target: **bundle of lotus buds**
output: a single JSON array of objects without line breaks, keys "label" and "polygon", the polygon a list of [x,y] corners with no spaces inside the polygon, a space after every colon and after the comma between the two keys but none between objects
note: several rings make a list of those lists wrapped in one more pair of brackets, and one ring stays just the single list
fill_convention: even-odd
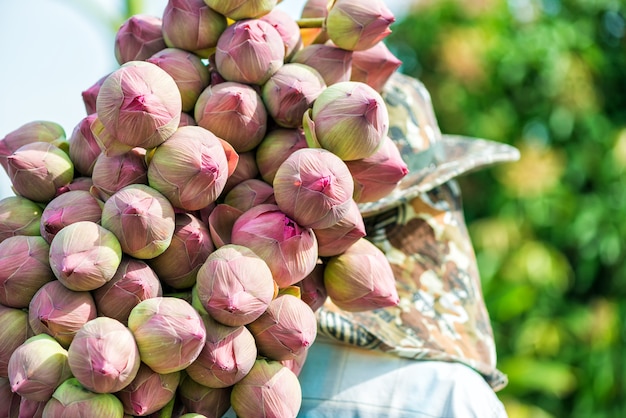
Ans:
[{"label": "bundle of lotus buds", "polygon": [[20,126],[0,140],[0,163],[9,175],[15,195],[0,200],[0,406],[0,417],[202,417],[221,417],[231,408],[238,417],[296,417],[302,401],[298,376],[317,331],[315,311],[327,302],[349,311],[366,311],[398,304],[393,274],[384,254],[368,241],[358,204],[377,200],[391,192],[408,171],[389,135],[389,115],[381,94],[384,83],[401,64],[382,43],[395,19],[382,0],[308,0],[298,21],[276,7],[277,0],[169,0],[161,17],[134,15],[118,29],[113,52],[120,66],[85,88],[82,97],[87,112],[69,135],[53,121],[36,121]]}]

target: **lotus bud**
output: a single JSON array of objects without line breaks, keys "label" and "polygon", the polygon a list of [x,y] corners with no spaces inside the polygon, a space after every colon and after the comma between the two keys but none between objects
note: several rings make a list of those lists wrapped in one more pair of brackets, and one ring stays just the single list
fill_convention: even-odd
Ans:
[{"label": "lotus bud", "polygon": [[278,206],[270,204],[263,204],[255,207],[243,213],[234,224],[232,232],[232,240],[234,244],[247,246],[268,264],[274,279],[280,288],[289,286],[299,281],[312,271],[318,258],[317,243],[313,231],[309,228],[303,227],[283,212]]},{"label": "lotus bud", "polygon": [[259,18],[265,15],[273,10],[277,3],[277,0],[205,0],[205,3],[218,12],[233,20],[237,20]]},{"label": "lotus bud", "polygon": [[220,323],[230,326],[238,326],[248,324],[257,318],[264,312],[273,296],[273,283],[272,274],[267,264],[249,248],[239,245],[228,244],[221,247],[214,251],[207,259],[198,272],[196,283],[198,297],[202,305],[211,316]]},{"label": "lotus bud", "polygon": [[112,155],[100,154],[96,160],[93,170],[92,179],[94,187],[103,200],[107,200],[112,194],[129,185],[134,184],[148,184],[148,178],[147,174],[148,168],[145,160],[146,154],[144,148],[134,148],[125,153],[117,155]]},{"label": "lotus bud", "polygon": [[242,379],[251,369],[257,357],[257,348],[254,338],[246,326],[232,327],[223,325],[208,316],[202,316],[207,330],[207,340],[204,347],[199,356],[191,365],[186,368],[186,373],[196,382],[211,388],[222,388],[231,386]]},{"label": "lotus bud", "polygon": [[307,147],[307,143],[302,129],[276,129],[269,132],[258,146],[256,152],[256,163],[262,178],[271,185],[277,170],[281,163],[296,150]]},{"label": "lotus bud", "polygon": [[366,3],[356,0],[336,0],[329,11],[325,24],[328,37],[339,47],[348,50],[355,51],[369,49],[379,42],[391,33],[389,27],[396,19],[383,0],[371,0]]},{"label": "lotus bud", "polygon": [[243,212],[231,206],[224,204],[218,204],[209,216],[208,221],[209,228],[212,240],[216,247],[218,248],[231,243],[231,234],[232,228],[236,220]]},{"label": "lotus bud", "polygon": [[104,204],[101,222],[102,226],[115,234],[119,241],[123,252],[133,257],[141,259],[150,259],[162,254],[170,244],[175,228],[175,217],[174,210],[170,202],[160,193],[149,186],[138,184],[134,184],[125,187],[111,196]]},{"label": "lotus bud", "polygon": [[61,194],[50,201],[43,210],[40,223],[40,234],[49,244],[56,234],[64,227],[79,221],[89,221],[99,223],[101,218],[103,202],[93,196],[90,192],[82,190],[71,190]]},{"label": "lotus bud", "polygon": [[187,113],[183,112],[181,113],[181,117],[178,128],[179,127],[186,126],[197,126],[197,124],[195,120],[192,115],[191,115]]},{"label": "lotus bud", "polygon": [[[172,297],[158,297],[144,300],[132,309],[128,321],[128,326],[133,333],[143,361],[155,372],[163,374],[171,373],[182,370],[191,364],[198,356],[204,345],[206,338],[206,331],[201,318],[197,311],[185,300]],[[165,346],[162,341],[169,341]]]},{"label": "lotus bud", "polygon": [[225,196],[224,203],[238,209],[242,212],[260,204],[270,203],[275,205],[275,201],[273,195],[273,189],[271,185],[261,180],[255,179],[248,179],[238,184]]},{"label": "lotus bud", "polygon": [[193,53],[177,48],[166,48],[154,54],[146,60],[160,67],[170,74],[176,83],[181,94],[182,102],[182,110],[185,112],[193,110],[196,102],[200,94],[209,84],[209,73],[207,68],[198,56]]},{"label": "lotus bud", "polygon": [[109,74],[107,74],[99,79],[91,86],[85,90],[81,92],[82,99],[84,104],[87,115],[91,114],[96,113],[96,103],[98,94],[102,84]]},{"label": "lotus bud", "polygon": [[124,418],[124,411],[122,403],[114,394],[106,393],[97,393],[87,390],[76,378],[72,377],[64,381],[54,392],[51,398],[46,405],[43,412],[43,416],[47,418],[78,417],[91,417]]},{"label": "lotus bud", "polygon": [[[8,363],[12,353],[28,338],[29,329],[28,320],[28,313],[21,309],[7,307],[0,304],[0,379],[8,377]],[[0,402],[0,405],[6,405],[6,403]]]},{"label": "lotus bud", "polygon": [[262,97],[269,114],[278,125],[285,128],[298,128],[302,123],[304,112],[310,108],[312,104],[326,87],[325,83],[322,77],[314,68],[307,65],[296,63],[289,63],[284,65],[275,72],[263,86],[262,91]]},{"label": "lotus bud", "polygon": [[46,142],[58,145],[65,141],[66,136],[63,128],[55,122],[38,120],[26,123],[7,134],[4,138],[0,139],[0,164],[8,173],[7,157],[24,145],[34,142]]},{"label": "lotus bud", "polygon": [[67,185],[59,189],[59,195],[63,194],[70,191],[86,191],[91,193],[93,182],[91,177],[79,176],[81,177],[76,177]]},{"label": "lotus bud", "polygon": [[271,24],[277,31],[283,40],[285,47],[285,61],[289,62],[293,56],[302,46],[302,38],[299,25],[288,13],[282,10],[276,8],[259,18]]},{"label": "lotus bud", "polygon": [[342,49],[330,44],[312,44],[305,47],[296,53],[290,62],[305,64],[317,70],[324,80],[325,84],[329,86],[336,83],[350,80],[351,74],[353,52]]},{"label": "lotus bud", "polygon": [[324,149],[304,148],[293,153],[281,164],[276,173],[273,184],[276,201],[280,209],[302,226],[313,228],[326,228],[336,223],[345,216],[351,203],[354,186],[353,180],[346,165],[339,157]]},{"label": "lotus bud", "polygon": [[194,115],[198,125],[207,129],[233,146],[237,152],[244,152],[253,149],[265,136],[267,121],[267,113],[261,97],[253,87],[235,82],[224,82],[207,88],[201,93],[195,106]]},{"label": "lotus bud", "polygon": [[353,52],[351,80],[366,83],[379,92],[383,91],[384,86],[393,73],[399,68],[402,63],[388,48],[382,40],[369,49]]},{"label": "lotus bud", "polygon": [[2,405],[3,410],[0,410],[0,418],[12,418],[19,417],[19,411],[21,400],[22,398],[16,393],[11,390],[11,386],[8,378],[4,377],[0,377],[0,405]]},{"label": "lotus bud", "polygon": [[44,401],[33,401],[26,398],[22,397],[19,404],[19,411],[18,418],[43,418],[43,411],[48,400]]},{"label": "lotus bud", "polygon": [[40,236],[15,236],[6,239],[0,243],[0,304],[10,307],[19,308],[27,308],[34,294],[46,283],[55,279],[48,260],[49,244]]},{"label": "lotus bud", "polygon": [[162,27],[162,22],[160,18],[147,15],[137,14],[132,16],[122,23],[115,36],[114,45],[114,54],[118,63],[121,65],[130,61],[140,61],[145,60],[157,52],[167,47],[163,38]]},{"label": "lotus bud", "polygon": [[162,296],[162,290],[161,283],[157,275],[150,266],[143,261],[126,256],[122,260],[114,276],[105,284],[92,292],[93,296],[99,315],[109,317],[117,320],[126,325],[131,311],[138,303],[144,300],[155,297]]},{"label": "lotus bud", "polygon": [[247,325],[254,337],[260,354],[274,360],[283,360],[294,359],[305,351],[315,340],[317,333],[317,323],[315,315],[312,309],[298,297],[288,294],[282,294],[271,301],[266,311],[258,319]]},{"label": "lotus bud", "polygon": [[163,12],[163,34],[167,46],[186,50],[194,53],[203,58],[208,58],[214,49],[220,36],[227,26],[227,18],[209,7],[201,0],[169,0]]},{"label": "lotus bud", "polygon": [[36,236],[39,235],[39,228],[42,211],[41,206],[34,202],[22,196],[8,196],[0,200],[0,242],[10,237],[18,235]]},{"label": "lotus bud", "polygon": [[255,152],[254,150],[241,153],[238,156],[238,162],[236,168],[229,177],[224,188],[222,195],[229,193],[237,185],[247,180],[258,178],[259,171],[256,163]]},{"label": "lotus bud", "polygon": [[36,202],[46,203],[56,196],[59,188],[66,185],[72,181],[74,174],[74,166],[67,153],[51,143],[45,142],[33,142],[20,147],[7,158],[8,174],[16,193]]},{"label": "lotus bud", "polygon": [[321,229],[314,229],[318,244],[318,252],[320,256],[327,257],[337,255],[342,253],[359,239],[365,237],[366,233],[363,220],[357,204],[354,200],[351,200],[350,206],[348,212],[335,224],[327,228]]},{"label": "lotus bud", "polygon": [[96,113],[92,113],[82,119],[74,129],[71,135],[68,139],[69,147],[69,155],[74,165],[75,171],[83,175],[91,176],[96,159],[101,152],[100,147],[91,129],[93,122],[97,117]]},{"label": "lotus bud", "polygon": [[124,154],[132,149],[133,146],[122,143],[114,136],[110,132],[106,130],[99,117],[98,119],[96,112],[96,118],[92,120],[91,128],[94,138],[98,144],[102,152],[108,156],[114,156]]},{"label": "lotus bud", "polygon": [[210,388],[195,382],[190,376],[185,376],[179,385],[178,394],[186,410],[193,411],[206,417],[222,417],[229,409],[231,405],[230,399],[232,387],[218,388]]},{"label": "lotus bud", "polygon": [[363,237],[340,255],[329,258],[324,273],[324,283],[331,301],[341,309],[353,312],[378,309],[398,305],[399,299],[395,285],[395,279],[390,265],[383,252]]},{"label": "lotus bud", "polygon": [[300,286],[301,299],[315,312],[322,306],[323,306],[327,298],[327,293],[324,284],[324,271],[325,265],[321,263],[318,263],[310,274],[295,285]]},{"label": "lotus bud", "polygon": [[130,384],[117,393],[118,398],[123,402],[125,413],[134,416],[144,416],[155,412],[166,406],[174,397],[178,386],[180,382],[180,372],[175,372],[167,374],[160,374],[153,371],[142,362],[136,376]]},{"label": "lotus bud", "polygon": [[182,101],[180,93],[174,79],[164,70],[154,64],[143,61],[130,61],[111,73],[103,83],[97,98],[97,110],[98,118],[110,134],[122,143],[133,147],[152,148],[162,143],[177,129],[182,109]]},{"label": "lotus bud", "polygon": [[49,254],[50,266],[54,274],[60,282],[70,290],[79,291],[87,291],[96,289],[110,280],[115,273],[121,261],[122,251],[119,241],[113,233],[93,221],[80,221],[71,224],[60,230],[51,241]]},{"label": "lotus bud", "polygon": [[240,417],[290,417],[295,418],[300,408],[302,400],[302,391],[297,376],[288,368],[284,366],[279,362],[262,359],[258,359],[248,375],[232,387],[231,402],[234,412]]},{"label": "lotus bud", "polygon": [[29,319],[29,324],[35,335],[43,333],[53,336],[65,349],[69,346],[76,332],[87,322],[97,316],[96,306],[90,292],[78,292],[70,290],[63,285],[58,280],[47,283],[38,290],[31,300],[28,311]]},{"label": "lotus bud", "polygon": [[227,27],[219,38],[215,55],[216,68],[226,80],[249,84],[262,85],[283,65],[285,54],[284,43],[279,33],[271,24],[259,19],[253,19],[239,21]]},{"label": "lotus bud", "polygon": [[364,83],[348,81],[334,84],[325,89],[315,102],[311,111],[304,116],[305,132],[310,146],[320,146],[339,156],[343,161],[365,158],[371,156],[378,148],[388,133],[389,125],[389,116],[383,99],[374,89]]},{"label": "lotus bud", "polygon": [[308,348],[303,350],[302,350],[300,354],[291,359],[283,360],[280,361],[281,364],[286,367],[290,370],[298,377],[301,371],[304,366],[308,353]]},{"label": "lotus bud", "polygon": [[34,401],[47,401],[58,386],[72,375],[68,363],[68,353],[55,339],[48,335],[40,334],[29,338],[12,353],[8,365],[8,375],[12,390],[21,396]]},{"label": "lotus bud", "polygon": [[172,240],[168,248],[161,255],[149,260],[149,264],[154,270],[162,282],[175,289],[191,288],[196,282],[197,272],[208,257],[215,249],[208,226],[202,222],[196,217],[188,213],[177,213],[175,217],[175,229]]},{"label": "lotus bud", "polygon": [[394,190],[398,184],[409,172],[408,168],[394,142],[387,136],[381,146],[373,155],[364,159],[345,162],[353,177],[355,184],[354,198],[357,203],[372,202],[376,201],[386,196]]}]

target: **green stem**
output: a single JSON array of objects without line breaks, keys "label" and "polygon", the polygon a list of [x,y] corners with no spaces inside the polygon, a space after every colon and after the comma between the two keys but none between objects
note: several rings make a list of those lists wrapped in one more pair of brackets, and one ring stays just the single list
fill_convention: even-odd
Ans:
[{"label": "green stem", "polygon": [[324,16],[320,18],[304,18],[297,20],[298,26],[301,28],[322,28],[325,20]]}]

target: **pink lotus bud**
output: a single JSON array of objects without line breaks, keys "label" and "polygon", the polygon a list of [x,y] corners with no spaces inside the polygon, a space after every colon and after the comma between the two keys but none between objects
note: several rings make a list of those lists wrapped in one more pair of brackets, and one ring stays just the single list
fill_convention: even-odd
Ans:
[{"label": "pink lotus bud", "polygon": [[378,92],[364,83],[348,81],[334,84],[325,89],[315,102],[311,111],[305,114],[304,121],[307,140],[310,146],[319,146],[328,150],[340,157],[343,161],[365,158],[371,156],[378,148],[388,133],[389,125],[389,116],[383,99]]},{"label": "pink lotus bud", "polygon": [[318,242],[318,252],[320,256],[327,257],[340,254],[361,238],[365,237],[366,233],[363,219],[356,202],[352,199],[348,212],[335,224],[327,228],[319,229],[313,229]]},{"label": "pink lotus bud", "polygon": [[407,165],[403,160],[399,151],[395,143],[387,136],[381,146],[374,154],[369,157],[359,160],[346,161],[346,164],[352,175],[355,183],[355,189],[354,198],[356,202],[360,203],[376,201],[386,196],[394,190],[398,184],[409,172]]},{"label": "pink lotus bud", "polygon": [[112,232],[92,221],[78,221],[67,226],[59,231],[51,241],[49,254],[50,266],[54,274],[64,286],[75,291],[87,291],[96,289],[106,283],[113,277],[121,261],[122,249],[118,240]]},{"label": "pink lotus bud", "polygon": [[255,157],[255,151],[253,150],[238,154],[238,161],[235,169],[228,179],[221,196],[223,196],[231,191],[236,186],[244,181],[257,178],[259,173]]},{"label": "pink lotus bud", "polygon": [[285,47],[285,61],[288,62],[297,51],[301,48],[303,43],[299,25],[288,13],[280,9],[274,8],[269,13],[259,18],[269,23],[277,30],[283,40]]},{"label": "pink lotus bud", "polygon": [[33,401],[23,397],[21,397],[18,418],[43,418],[43,411],[48,400],[44,401]]},{"label": "pink lotus bud", "polygon": [[57,145],[65,141],[66,136],[63,128],[57,123],[49,121],[33,121],[25,124],[7,134],[4,138],[0,139],[0,164],[8,173],[7,157],[24,145],[34,142],[47,142]]},{"label": "pink lotus bud", "polygon": [[312,44],[306,46],[295,54],[291,62],[304,64],[312,67],[318,71],[328,86],[336,83],[350,80],[351,74],[353,52],[342,49],[330,44]]},{"label": "pink lotus bud", "polygon": [[8,378],[4,377],[0,377],[0,404],[3,406],[3,410],[0,411],[0,418],[12,418],[19,417],[19,412],[21,400],[22,398],[16,393],[11,390],[11,386]]},{"label": "pink lotus bud", "polygon": [[91,129],[93,122],[97,117],[96,113],[92,113],[82,119],[74,129],[71,135],[68,139],[69,147],[69,155],[74,165],[75,171],[87,176],[91,176],[95,162],[101,151],[100,147]]},{"label": "pink lotus bud", "polygon": [[[27,339],[29,334],[28,313],[22,309],[12,308],[0,305],[0,379],[8,377],[8,363],[12,353]],[[7,405],[0,401],[0,405]],[[3,398],[0,395],[0,400]]]},{"label": "pink lotus bud", "polygon": [[381,93],[387,81],[395,71],[399,68],[402,63],[397,57],[393,55],[382,40],[369,49],[354,52],[352,62],[352,71],[350,80],[355,81],[363,82],[369,85],[377,91]]},{"label": "pink lotus bud", "polygon": [[92,292],[92,293],[99,315],[113,318],[126,325],[131,311],[138,303],[144,300],[155,297],[162,296],[162,288],[159,278],[149,265],[142,261],[125,256],[122,260],[114,276],[105,284]]},{"label": "pink lotus bud", "polygon": [[117,397],[122,401],[125,413],[134,416],[145,416],[155,412],[166,406],[174,397],[181,378],[181,372],[176,372],[165,374],[160,374],[153,371],[142,362],[136,376],[130,384],[117,393]]},{"label": "pink lotus bud", "polygon": [[366,3],[356,0],[336,0],[329,12],[326,21],[326,30],[330,39],[341,48],[354,51],[369,49],[379,42],[391,33],[389,26],[395,22],[395,18],[383,0],[371,0]]},{"label": "pink lotus bud", "polygon": [[0,242],[10,237],[18,235],[36,236],[39,235],[39,228],[42,211],[41,206],[34,202],[22,196],[8,196],[0,200]]},{"label": "pink lotus bud", "polygon": [[70,191],[86,191],[91,193],[93,185],[92,177],[79,176],[81,177],[76,177],[67,185],[59,189],[59,195],[63,194]]},{"label": "pink lotus bud", "polygon": [[109,74],[102,77],[91,86],[82,92],[81,94],[87,115],[91,114],[96,113],[96,103],[98,94],[102,84]]},{"label": "pink lotus bud", "polygon": [[295,418],[300,408],[302,399],[301,387],[297,377],[291,370],[284,366],[280,362],[263,359],[258,359],[248,375],[233,387],[231,397],[232,408],[238,416],[245,417],[249,416]]},{"label": "pink lotus bud", "polygon": [[262,97],[269,114],[279,126],[287,128],[297,128],[302,125],[302,119],[305,111],[309,109],[317,98],[326,87],[324,80],[314,68],[307,65],[296,63],[289,63],[284,65],[275,72],[263,86],[262,91]]},{"label": "pink lotus bud", "polygon": [[280,288],[289,286],[301,280],[313,270],[318,257],[316,240],[312,230],[301,226],[277,207],[271,204],[263,204],[255,207],[243,213],[234,224],[232,232],[232,240],[234,244],[247,246],[266,262],[270,269],[274,279]]},{"label": "pink lotus bud", "polygon": [[196,217],[188,213],[177,213],[175,217],[175,229],[171,243],[161,255],[149,260],[149,264],[154,270],[162,282],[175,289],[191,288],[196,282],[197,273],[201,266],[215,249],[208,226],[202,222]]},{"label": "pink lotus bud", "polygon": [[0,243],[0,304],[10,307],[19,308],[27,308],[31,299],[41,286],[55,278],[48,261],[49,245],[41,236],[25,236],[21,235],[8,238]]},{"label": "pink lotus bud", "polygon": [[271,24],[259,19],[252,19],[239,21],[227,27],[218,40],[215,56],[216,66],[219,72],[226,80],[249,84],[263,85],[283,64],[285,56],[284,43],[279,33]]},{"label": "pink lotus bud", "polygon": [[71,377],[71,373],[68,363],[68,353],[55,339],[48,335],[40,334],[29,338],[14,351],[10,358],[8,365],[8,375],[12,390],[21,396],[34,401],[47,401],[55,390],[62,382]]},{"label": "pink lotus bud", "polygon": [[182,100],[182,110],[185,112],[193,110],[196,102],[200,94],[209,84],[209,73],[205,64],[201,61],[200,57],[190,52],[176,48],[166,48],[154,54],[146,60],[160,67],[170,74],[176,83],[181,94]]},{"label": "pink lotus bud", "polygon": [[[199,355],[204,345],[206,338],[206,331],[202,319],[196,310],[185,300],[172,297],[158,297],[142,301],[132,310],[128,319],[128,326],[133,333],[143,362],[147,364],[153,371],[163,374],[171,373],[182,370],[191,364]],[[164,341],[168,342],[165,346]]]},{"label": "pink lotus bud", "polygon": [[295,285],[301,288],[300,289],[301,299],[315,312],[322,306],[323,306],[327,298],[327,293],[324,284],[324,277],[323,279],[325,265],[321,263],[318,263],[310,274]]},{"label": "pink lotus bud", "polygon": [[78,292],[70,290],[56,280],[47,283],[41,287],[31,300],[28,311],[30,327],[35,334],[45,333],[52,336],[65,348],[69,346],[76,332],[87,322],[97,316],[96,306],[90,292]]},{"label": "pink lotus bud", "polygon": [[163,194],[174,206],[187,210],[199,210],[214,202],[219,196],[225,186],[228,170],[228,162],[219,139],[210,131],[198,126],[180,127],[169,139],[158,147],[154,153],[148,167],[148,181],[151,187]]},{"label": "pink lotus bud", "polygon": [[255,206],[266,203],[275,204],[275,200],[273,194],[273,189],[271,185],[261,180],[255,179],[248,179],[238,184],[225,196],[224,203],[236,208],[242,212],[244,212]]},{"label": "pink lotus bud", "polygon": [[276,129],[269,132],[258,146],[256,152],[256,162],[260,173],[263,179],[270,184],[272,184],[277,170],[281,163],[296,150],[307,147],[306,140],[302,129]]},{"label": "pink lotus bud", "polygon": [[[193,411],[197,414],[203,414],[197,416],[198,418],[207,417],[222,417],[229,409],[231,405],[230,398],[232,387],[218,388],[210,388],[195,382],[190,376],[185,376],[181,381],[178,390],[178,395],[186,410]],[[196,415],[191,416],[196,418]]]},{"label": "pink lotus bud", "polygon": [[308,349],[315,339],[317,334],[317,324],[314,312],[308,305],[299,298],[288,294],[283,294],[272,300],[267,310],[257,319],[247,326],[253,334],[260,354],[274,360],[281,360],[294,359]]},{"label": "pink lotus bud", "polygon": [[87,390],[76,378],[72,377],[60,384],[46,405],[43,412],[43,416],[47,418],[76,417],[108,417],[123,418],[124,414],[123,406],[121,402],[114,394],[104,393],[97,393]]},{"label": "pink lotus bud", "polygon": [[231,243],[231,234],[232,228],[236,220],[244,212],[231,206],[224,204],[218,204],[209,216],[208,221],[209,228],[211,235],[211,237],[216,247],[218,248]]},{"label": "pink lotus bud", "polygon": [[257,318],[264,312],[272,298],[274,293],[272,274],[266,263],[250,249],[241,245],[228,244],[217,249],[209,256],[198,272],[196,283],[196,287],[199,300],[208,313],[217,321],[228,326],[238,326],[248,324]]},{"label": "pink lotus bud", "polygon": [[331,301],[341,309],[348,311],[356,312],[394,306],[398,305],[399,299],[395,286],[395,279],[391,268],[383,252],[363,237],[343,253],[328,260],[324,275],[324,283]]},{"label": "pink lotus bud", "polygon": [[233,146],[237,152],[244,152],[253,149],[263,138],[266,132],[267,118],[267,113],[260,95],[255,89],[250,86],[235,82],[224,82],[207,88],[202,92],[196,104],[194,114],[198,125],[207,129]]},{"label": "pink lotus bud", "polygon": [[99,223],[101,218],[103,202],[93,196],[90,192],[82,190],[72,190],[63,193],[53,199],[47,204],[42,213],[40,224],[40,234],[49,244],[56,234],[64,227],[79,221],[90,221],[95,223]]},{"label": "pink lotus bud", "polygon": [[98,118],[108,132],[120,142],[133,147],[152,148],[162,143],[177,129],[182,109],[182,101],[180,93],[174,79],[164,70],[154,64],[143,61],[130,61],[109,75],[102,85],[97,100],[97,110]]},{"label": "pink lotus bud", "polygon": [[101,222],[103,227],[111,231],[118,239],[123,252],[135,258],[144,259],[154,258],[164,252],[170,244],[175,228],[175,217],[174,210],[170,202],[160,193],[149,186],[138,184],[134,184],[125,187],[111,196],[104,204]]},{"label": "pink lotus bud", "polygon": [[259,18],[273,10],[277,3],[277,0],[205,0],[205,3],[218,12],[233,20],[237,20]]},{"label": "pink lotus bud", "polygon": [[92,179],[95,188],[103,200],[107,200],[111,195],[125,187],[132,184],[148,184],[148,177],[147,173],[148,169],[146,162],[146,154],[144,148],[134,148],[122,154],[111,156],[104,154],[100,154],[96,160],[93,168]]},{"label": "pink lotus bud", "polygon": [[59,188],[66,185],[72,181],[74,174],[74,166],[67,153],[51,143],[45,142],[33,142],[20,147],[7,158],[8,174],[16,193],[36,202],[46,203],[56,196]]},{"label": "pink lotus bud", "polygon": [[130,61],[140,61],[145,60],[157,52],[166,47],[162,32],[162,22],[160,18],[141,14],[137,14],[132,16],[122,23],[115,36],[114,47],[114,54],[117,61],[120,65]]},{"label": "pink lotus bud", "polygon": [[222,388],[231,386],[242,379],[251,369],[257,357],[257,348],[254,338],[246,326],[232,327],[222,325],[207,315],[203,317],[207,331],[207,340],[204,347],[196,361],[186,368],[186,373],[196,382],[211,388]]},{"label": "pink lotus bud", "polygon": [[273,184],[276,201],[280,209],[302,226],[313,228],[326,228],[336,223],[345,216],[351,203],[354,186],[353,180],[345,163],[338,157],[327,150],[314,148],[304,148],[293,153],[281,164],[276,173]]},{"label": "pink lotus bud", "polygon": [[208,58],[214,49],[221,34],[227,26],[226,17],[209,7],[201,0],[169,0],[166,5],[163,14],[163,33],[165,41],[168,47],[174,47],[192,52],[203,58]]}]

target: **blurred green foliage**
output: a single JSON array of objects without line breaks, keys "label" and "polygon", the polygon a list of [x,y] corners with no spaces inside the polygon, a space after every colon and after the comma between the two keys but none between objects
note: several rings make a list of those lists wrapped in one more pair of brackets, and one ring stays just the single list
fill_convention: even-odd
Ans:
[{"label": "blurred green foliage", "polygon": [[522,160],[468,175],[461,180],[466,216],[478,257],[486,303],[491,314],[498,350],[500,369],[509,375],[510,385],[499,393],[511,417],[626,417],[626,355],[623,350],[626,334],[626,5],[622,0],[422,0],[408,15],[398,19],[386,43],[403,62],[401,71],[421,79],[430,91],[442,131],[488,138],[514,145],[521,150]]}]

